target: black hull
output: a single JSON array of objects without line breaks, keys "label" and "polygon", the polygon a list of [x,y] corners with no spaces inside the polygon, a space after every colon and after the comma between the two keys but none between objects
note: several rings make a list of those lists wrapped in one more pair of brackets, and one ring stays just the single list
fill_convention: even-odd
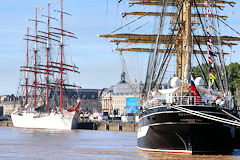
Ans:
[{"label": "black hull", "polygon": [[[199,154],[229,154],[233,151],[234,147],[235,128],[224,124],[213,121],[208,120],[181,112],[175,111],[169,111],[166,109],[165,111],[155,112],[143,115],[139,123],[139,130],[137,143],[139,150],[158,152],[171,152],[176,153]],[[212,113],[212,115],[217,114],[224,118],[224,114],[217,111],[207,111]]]}]

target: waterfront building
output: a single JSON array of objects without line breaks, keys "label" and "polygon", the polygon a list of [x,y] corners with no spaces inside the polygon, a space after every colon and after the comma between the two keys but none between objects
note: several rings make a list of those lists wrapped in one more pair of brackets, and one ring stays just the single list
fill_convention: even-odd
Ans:
[{"label": "waterfront building", "polygon": [[[69,104],[73,106],[77,104],[77,100],[79,97],[81,101],[79,109],[81,110],[79,111],[85,113],[89,113],[91,114],[96,112],[100,112],[101,110],[101,105],[99,102],[99,98],[100,90],[98,89],[66,89],[68,90],[64,91],[64,95],[68,98],[66,99],[71,103]],[[59,91],[58,92],[58,96],[60,96]],[[55,94],[54,91],[53,93],[49,93],[51,94]],[[58,97],[57,97],[58,99],[60,98]],[[65,101],[65,99],[62,100]],[[50,97],[51,99],[51,96]]]},{"label": "waterfront building", "polygon": [[[95,112],[101,112],[101,103],[99,103],[99,98],[100,90],[98,89],[69,89],[68,88],[67,93],[71,100],[70,99],[71,105],[73,105],[77,103],[78,96],[79,98],[80,96],[81,102],[80,107],[79,107],[81,112],[86,113],[91,113],[91,114]],[[14,109],[21,108],[22,104],[24,103],[25,97],[20,97],[14,96],[13,94],[11,95],[4,95],[0,96],[0,115],[9,116]],[[39,98],[39,101],[37,101],[38,106],[39,106],[43,105],[44,101],[42,101],[44,100]],[[34,99],[33,97],[29,95],[28,100],[29,103],[33,103]],[[1,106],[2,108],[2,113],[1,110]],[[51,93],[49,94],[53,94],[55,93]],[[50,97],[50,101],[52,100]]]},{"label": "waterfront building", "polygon": [[0,116],[10,116],[11,112],[16,108],[20,108],[22,103],[22,97],[17,97],[12,94],[13,95],[4,95],[0,96]]},{"label": "waterfront building", "polygon": [[77,100],[77,97],[80,97],[81,101],[80,106],[80,110],[83,112],[87,113],[91,113],[101,112],[101,103],[99,103],[99,95],[101,91],[102,90],[96,89],[79,89],[75,90],[72,90],[73,94],[72,98]]},{"label": "waterfront building", "polygon": [[119,117],[125,115],[126,115],[126,98],[131,98],[138,97],[140,93],[140,87],[143,85],[140,83],[135,83],[131,85],[125,79],[125,74],[123,71],[121,75],[121,80],[116,84],[112,86],[108,89],[103,90],[101,98],[102,108],[102,112],[108,113],[109,115],[113,115]]}]

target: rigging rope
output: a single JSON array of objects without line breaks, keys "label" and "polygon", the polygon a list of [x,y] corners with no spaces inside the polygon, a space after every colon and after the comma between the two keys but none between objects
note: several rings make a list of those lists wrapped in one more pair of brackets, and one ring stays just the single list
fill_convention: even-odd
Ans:
[{"label": "rigging rope", "polygon": [[[197,0],[192,1],[194,2],[195,7],[197,11],[198,17],[200,21],[202,29],[203,32],[205,37],[207,37],[206,31],[201,18],[200,13],[197,6],[196,1]],[[195,41],[196,41],[199,48],[202,56],[205,62],[205,65],[206,63],[209,68],[209,65],[204,55],[199,42],[194,34],[194,32],[191,33],[193,34]],[[214,82],[215,84],[218,89],[219,89],[218,83],[215,81]],[[223,85],[221,82],[221,86],[223,90]],[[220,80],[222,82],[221,78],[219,77],[218,77]],[[206,43],[207,45],[207,41],[206,39]]]},{"label": "rigging rope", "polygon": [[[181,14],[179,13],[182,11],[183,7],[183,2],[185,1],[182,1],[180,11],[179,9],[177,20],[176,18],[176,22],[173,30],[172,31],[171,37],[170,37],[168,45],[166,50],[164,54],[164,56],[161,60],[160,64],[161,64],[158,70],[158,73],[156,77],[157,85],[160,85],[162,81],[163,77],[165,73],[164,71],[162,75],[161,73],[163,72],[161,72],[164,67],[164,65],[166,62],[168,58],[171,53],[171,51],[173,47],[173,45],[170,46],[170,42],[171,43],[175,40],[172,40],[173,35],[174,37],[174,32],[177,26],[177,23]],[[180,32],[182,28],[180,26],[179,31]],[[177,38],[176,36],[175,39]]]},{"label": "rigging rope", "polygon": [[136,90],[133,89],[133,86],[131,81],[130,76],[128,72],[127,66],[126,65],[125,60],[122,54],[122,52],[120,52],[121,60],[122,60],[123,66],[125,69],[127,76],[127,77],[129,84],[130,88],[132,91],[134,95],[134,96],[137,100],[139,107],[140,105],[140,100],[138,95],[139,94],[135,92],[137,92],[137,87],[136,85]]},{"label": "rigging rope", "polygon": [[240,119],[233,115],[222,109],[220,110],[225,113],[229,116],[239,121],[240,123]]},{"label": "rigging rope", "polygon": [[[196,59],[202,75],[203,76],[206,83],[207,85],[208,82],[205,74],[204,73],[200,63],[196,54],[194,50],[193,53]],[[193,31],[192,30],[192,32],[193,32]]]},{"label": "rigging rope", "polygon": [[221,21],[221,22],[232,30],[239,35],[240,35],[240,33],[234,29],[226,23],[221,19],[218,17],[218,20]]},{"label": "rigging rope", "polygon": [[138,27],[131,32],[134,32],[141,28],[147,24],[151,22],[151,20],[149,20],[149,21]]},{"label": "rigging rope", "polygon": [[[221,45],[222,47],[221,43],[221,39],[220,35],[216,32],[217,38],[220,48],[219,50],[218,48],[219,52],[219,56],[220,54],[219,58],[220,64],[222,68],[223,76],[223,81],[225,81],[225,87],[224,87],[226,92],[227,92],[229,91],[228,82],[226,71],[226,67],[224,62],[224,58],[223,51]],[[218,28],[220,28],[219,26],[219,22],[217,17],[215,17],[217,21],[216,23],[217,23]],[[216,8],[215,7],[216,14],[217,16],[217,12],[218,13]]]},{"label": "rigging rope", "polygon": [[110,33],[110,34],[114,33],[119,30],[131,24],[145,16],[147,14],[145,14],[132,21],[128,23],[123,26],[118,28]]},{"label": "rigging rope", "polygon": [[[152,71],[150,73],[150,80],[149,85],[147,89],[148,89],[147,98],[150,94],[150,92],[152,88],[152,84],[155,72],[157,60],[158,54],[159,44],[161,40],[161,38],[160,34],[162,33],[164,20],[165,20],[165,15],[168,2],[168,0],[164,0],[163,3],[162,10],[160,18],[159,26],[157,35],[156,40],[153,56],[151,62],[152,62],[150,67],[148,71]],[[146,79],[146,83],[148,83],[148,79]]]}]

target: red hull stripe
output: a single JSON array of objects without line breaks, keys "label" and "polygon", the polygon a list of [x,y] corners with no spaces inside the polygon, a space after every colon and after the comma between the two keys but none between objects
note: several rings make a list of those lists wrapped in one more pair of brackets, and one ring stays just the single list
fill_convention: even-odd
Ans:
[{"label": "red hull stripe", "polygon": [[189,151],[185,150],[187,151],[181,150],[167,150],[153,149],[149,149],[137,147],[137,149],[141,151],[151,152],[155,152],[170,153],[185,154],[192,155],[192,151]]}]

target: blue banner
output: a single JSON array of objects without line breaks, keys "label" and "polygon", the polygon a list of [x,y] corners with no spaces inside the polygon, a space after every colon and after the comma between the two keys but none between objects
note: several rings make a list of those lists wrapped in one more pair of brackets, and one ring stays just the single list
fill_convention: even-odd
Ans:
[{"label": "blue banner", "polygon": [[139,113],[139,106],[136,98],[126,98],[126,113]]}]

